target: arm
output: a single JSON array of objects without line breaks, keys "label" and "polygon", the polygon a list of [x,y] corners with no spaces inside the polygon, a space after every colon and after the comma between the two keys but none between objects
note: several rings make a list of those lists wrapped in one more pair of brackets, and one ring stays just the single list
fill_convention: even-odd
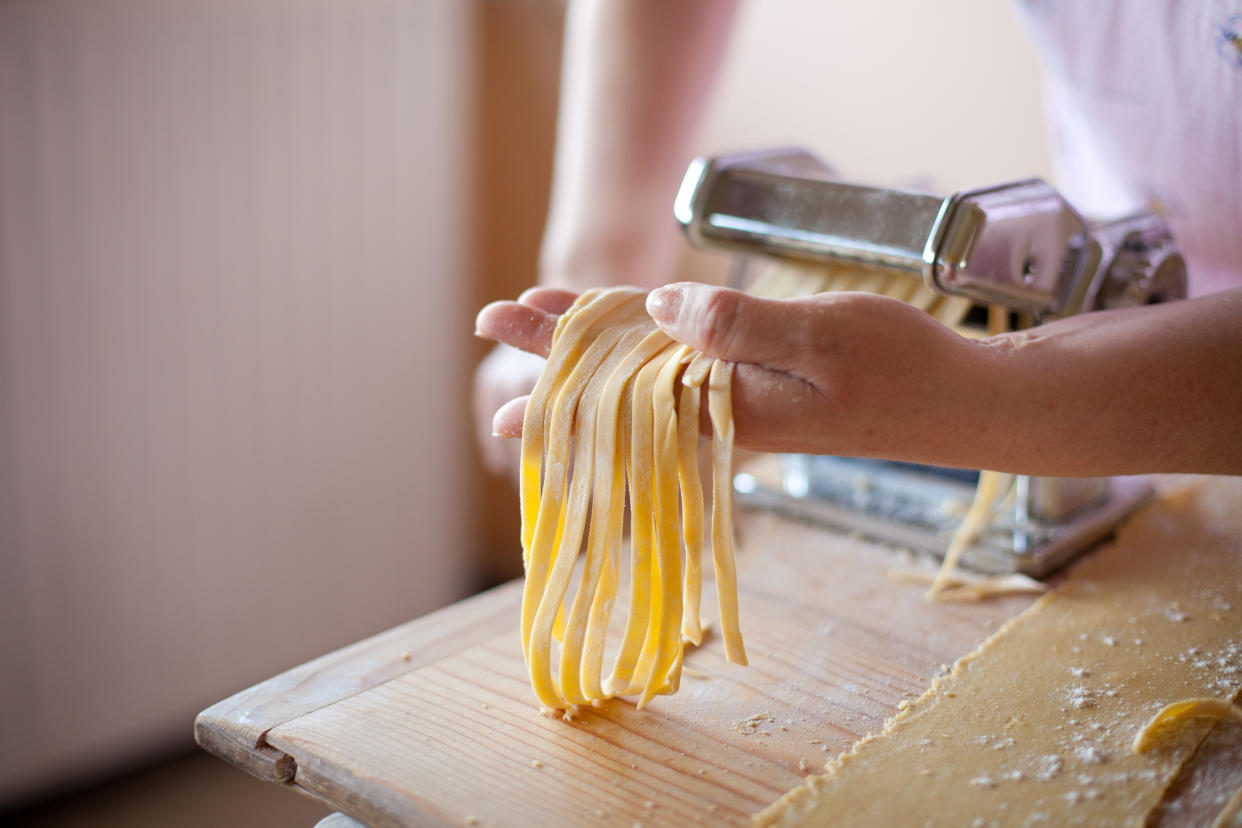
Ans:
[{"label": "arm", "polygon": [[951,466],[1064,476],[1164,472],[1242,473],[1242,289],[1169,304],[1082,315],[1024,331],[973,341],[964,339],[923,314],[880,297],[849,294],[783,302],[761,302],[716,288],[689,288],[671,315],[660,300],[677,290],[658,291],[649,302],[667,333],[713,355],[741,361],[734,390],[739,441],[763,449],[874,456]]},{"label": "arm", "polygon": [[[721,59],[737,0],[572,0],[567,13],[552,197],[540,257],[540,284],[582,288],[595,285],[633,284],[652,288],[673,278],[680,237],[671,213],[674,196],[690,157],[693,134]],[[485,462],[495,472],[516,470],[516,460],[501,442],[490,439],[492,414],[504,401],[529,391],[537,378],[540,362],[508,349],[496,348],[478,367],[473,384],[476,428]]]},{"label": "arm", "polygon": [[575,288],[622,283],[654,288],[672,278],[680,237],[671,216],[672,201],[692,153],[692,138],[720,64],[737,0],[573,0],[568,8],[551,206],[541,252],[541,284]]},{"label": "arm", "polygon": [[998,442],[994,450],[1011,468],[1020,466],[1035,473],[1069,475],[1174,472],[1242,474],[1242,287],[1206,296],[1172,303],[1078,316],[980,343],[994,351],[1009,385],[1003,416],[1014,422],[1012,441],[1007,448]]},{"label": "arm", "polygon": [[[736,361],[733,396],[738,445],[752,449],[880,457],[949,466],[1063,476],[1164,472],[1242,473],[1242,289],[1175,303],[1079,316],[1025,331],[973,341],[961,337],[922,312],[889,298],[857,293],[826,294],[795,300],[763,300],[725,289],[686,284],[655,291],[647,302],[654,318],[669,335],[708,354]],[[478,328],[483,335],[497,335],[503,322],[525,312],[530,320],[513,344],[546,353],[552,315],[513,303],[497,303],[480,313]],[[497,432],[511,436],[520,431],[521,402],[515,401],[497,412]]]}]

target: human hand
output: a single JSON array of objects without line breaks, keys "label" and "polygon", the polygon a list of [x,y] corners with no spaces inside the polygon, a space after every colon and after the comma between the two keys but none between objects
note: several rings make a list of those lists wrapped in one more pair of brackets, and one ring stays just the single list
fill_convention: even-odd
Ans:
[{"label": "human hand", "polygon": [[[569,308],[577,295],[569,291],[549,288],[537,288],[526,291],[516,302],[493,303],[495,307],[504,308],[499,315],[480,313],[479,318],[491,320],[492,327],[479,334],[500,342],[476,368],[473,392],[475,430],[485,465],[495,474],[516,476],[519,467],[520,449],[509,441],[495,439],[496,435],[513,436],[520,435],[522,409],[541,372],[549,347],[557,316]],[[516,404],[517,432],[512,435],[512,426],[506,419],[494,426],[493,416],[511,400]],[[506,407],[512,415],[515,404]]]},{"label": "human hand", "polygon": [[[835,293],[788,300],[765,300],[724,288],[682,282],[652,291],[646,304],[655,321],[669,336],[710,356],[737,362],[732,392],[737,444],[748,449],[885,457],[948,465],[959,461],[962,429],[988,428],[977,413],[998,392],[989,378],[1001,354],[986,345],[966,340],[921,311],[893,299],[862,293]],[[558,310],[531,306],[532,290],[517,303],[495,303],[482,311],[476,324],[479,334],[546,355]],[[524,399],[515,399],[498,410],[494,422],[496,434],[520,436]],[[561,303],[573,295],[560,291]]]}]

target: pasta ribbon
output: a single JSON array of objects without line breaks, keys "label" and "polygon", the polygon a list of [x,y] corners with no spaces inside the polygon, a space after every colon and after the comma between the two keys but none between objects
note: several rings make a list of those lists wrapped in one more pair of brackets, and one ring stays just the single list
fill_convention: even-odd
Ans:
[{"label": "pasta ribbon", "polygon": [[[729,661],[747,664],[741,628],[732,528],[732,363],[713,359],[679,344],[658,329],[645,310],[645,294],[631,287],[585,291],[557,322],[549,358],[524,412],[520,487],[525,580],[520,627],[523,651],[534,693],[542,706],[559,711],[621,695],[638,695],[638,707],[679,688],[685,644],[702,642],[701,601],[704,547],[709,538],[723,641]],[[835,290],[860,290],[889,296],[919,307],[946,325],[958,326],[969,308],[969,301],[940,295],[906,275],[867,268],[786,263],[760,276],[749,292],[774,299]],[[950,598],[955,563],[985,525],[1005,479],[984,471],[975,500],[930,591]],[[626,621],[608,678],[602,677],[605,650],[621,579],[625,502],[630,503],[629,598]],[[708,522],[698,459],[700,408],[704,388],[712,427],[711,514]]]},{"label": "pasta ribbon", "polygon": [[[700,395],[705,385],[714,430],[711,535],[713,561],[728,659],[745,663],[739,621],[731,516],[732,413],[730,404],[732,364],[701,356],[660,332],[645,311],[645,294],[629,287],[585,292],[557,322],[549,360],[529,400],[524,418],[521,475],[523,557],[526,575],[521,622],[522,646],[534,694],[544,708],[562,710],[620,695],[638,695],[638,706],[679,688],[684,641],[701,642],[700,617],[705,506],[698,465]],[[624,504],[630,501],[630,597],[626,623],[608,679],[602,677],[604,654],[620,581]],[[565,609],[577,569],[576,590]]]}]

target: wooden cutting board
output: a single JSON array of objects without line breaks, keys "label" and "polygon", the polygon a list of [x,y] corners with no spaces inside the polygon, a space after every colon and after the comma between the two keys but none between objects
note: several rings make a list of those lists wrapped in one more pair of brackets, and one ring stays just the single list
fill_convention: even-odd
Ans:
[{"label": "wooden cutting board", "polygon": [[[508,584],[308,663],[227,699],[200,714],[195,731],[201,745],[258,776],[308,793],[371,826],[448,825],[739,825],[893,715],[901,702],[921,695],[932,678],[1034,599],[1013,597],[972,605],[927,603],[921,586],[894,582],[885,572],[904,561],[893,550],[768,515],[740,516],[738,562],[743,630],[751,666],[726,663],[718,637],[688,651],[680,694],[658,698],[642,711],[616,699],[569,722],[540,715],[528,685],[517,633],[521,584]],[[706,584],[703,617],[715,619],[711,584]]]}]

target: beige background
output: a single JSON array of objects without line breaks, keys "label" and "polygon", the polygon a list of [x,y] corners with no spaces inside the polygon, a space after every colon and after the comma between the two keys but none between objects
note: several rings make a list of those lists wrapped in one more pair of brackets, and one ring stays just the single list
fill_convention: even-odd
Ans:
[{"label": "beige background", "polygon": [[[0,805],[187,745],[194,711],[282,668],[455,599],[481,580],[516,573],[515,504],[506,482],[483,478],[471,456],[467,396],[468,367],[485,349],[468,335],[474,308],[530,284],[547,192],[561,7],[550,0],[0,0],[0,665]],[[705,152],[804,143],[855,180],[957,187],[1047,172],[1033,59],[1004,5],[990,0],[825,4],[808,0],[757,0],[747,6],[700,146]]]},{"label": "beige background", "polygon": [[0,5],[0,323],[2,346],[0,653],[0,797],[189,742],[195,710],[267,675],[438,606],[465,591],[471,547],[461,408],[469,342],[463,176],[469,107],[467,9],[452,0],[161,2],[157,0],[11,0]]},{"label": "beige background", "polygon": [[891,186],[915,181],[946,191],[1033,175],[1050,176],[1035,55],[1019,30],[1008,3],[997,0],[957,0],[929,3],[908,0],[826,3],[809,0],[765,0],[746,4],[702,144],[710,150],[801,143],[818,153],[848,179]]}]

